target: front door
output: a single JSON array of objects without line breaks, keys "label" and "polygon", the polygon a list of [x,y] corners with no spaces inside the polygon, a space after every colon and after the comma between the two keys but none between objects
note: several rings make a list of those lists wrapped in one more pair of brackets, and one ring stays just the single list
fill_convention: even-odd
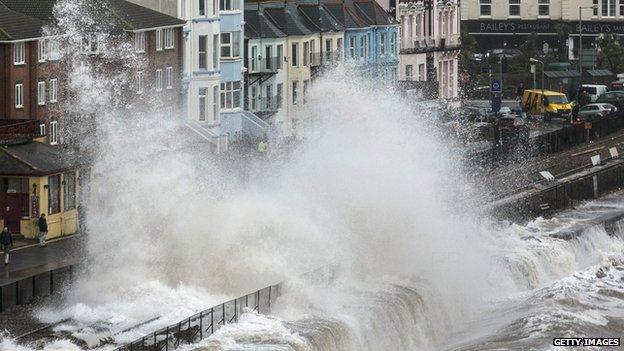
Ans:
[{"label": "front door", "polygon": [[13,233],[20,233],[20,222],[25,208],[27,213],[28,198],[28,194],[8,193],[0,194],[0,206],[1,204],[0,212],[7,228]]}]

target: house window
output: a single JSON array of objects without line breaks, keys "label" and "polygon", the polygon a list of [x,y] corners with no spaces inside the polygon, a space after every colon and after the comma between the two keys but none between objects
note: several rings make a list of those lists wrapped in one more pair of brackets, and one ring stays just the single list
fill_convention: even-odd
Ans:
[{"label": "house window", "polygon": [[163,33],[162,29],[158,29],[155,34],[156,46],[156,50],[158,51],[162,51],[163,49]]},{"label": "house window", "polygon": [[268,84],[265,89],[266,93],[266,97],[265,99],[266,105],[266,109],[268,110],[272,110],[273,108],[273,103],[272,90],[273,92],[272,84]]},{"label": "house window", "polygon": [[64,207],[63,205],[65,211],[75,209],[76,205],[76,176],[75,172],[70,172],[63,174],[63,179],[64,183],[63,187],[64,191],[63,197]]},{"label": "house window", "polygon": [[386,33],[380,33],[380,53],[381,55],[385,55],[386,51]]},{"label": "house window", "polygon": [[168,29],[164,29],[164,48],[167,49],[173,49],[174,47],[174,29],[170,28]]},{"label": "house window", "polygon": [[298,43],[292,43],[291,50],[291,65],[294,67],[298,66],[298,56],[297,58],[298,52]]},{"label": "house window", "polygon": [[509,0],[509,16],[513,16],[515,17],[520,16],[520,0]]},{"label": "house window", "polygon": [[276,48],[276,69],[280,69],[282,68],[283,54],[283,46],[282,44],[278,44]]},{"label": "house window", "polygon": [[223,11],[229,11],[238,10],[239,6],[238,7],[239,1],[240,0],[220,0],[220,10]]},{"label": "house window", "polygon": [[251,49],[250,66],[250,70],[251,72],[255,72],[256,71],[257,55],[257,46],[252,46]]},{"label": "house window", "polygon": [[156,91],[162,91],[163,87],[162,74],[162,69],[157,69],[156,72],[156,78],[155,76],[156,84]]},{"label": "house window", "polygon": [[343,39],[341,38],[337,38],[337,56],[338,60],[342,59],[342,51],[344,50],[343,45]]},{"label": "house window", "polygon": [[311,40],[310,43],[309,61],[310,65],[315,65],[316,63],[314,55],[316,50],[315,49],[315,40]]},{"label": "house window", "polygon": [[419,64],[418,72],[418,76],[420,81],[425,81],[425,64]]},{"label": "house window", "polygon": [[309,80],[304,80],[303,83],[303,102],[304,104],[307,103],[307,99],[309,84]]},{"label": "house window", "polygon": [[144,53],[145,51],[145,32],[137,32],[139,33],[135,33],[135,51],[138,53]]},{"label": "house window", "polygon": [[208,36],[202,35],[200,35],[199,38],[198,53],[198,57],[199,69],[207,69],[207,45]]},{"label": "house window", "polygon": [[293,81],[292,84],[292,101],[293,105],[297,105],[298,99],[297,93],[298,91],[298,81]]},{"label": "house window", "polygon": [[309,42],[304,42],[303,45],[303,66],[307,66],[308,64],[308,60],[310,52],[310,46]]},{"label": "house window", "polygon": [[213,50],[211,50],[212,54],[213,62],[213,69],[215,69],[215,70],[219,68],[219,59],[220,61],[219,51],[215,48],[219,47],[220,35],[218,34],[214,34],[213,37]]},{"label": "house window", "polygon": [[41,123],[43,124],[40,124],[40,135],[43,136],[46,134],[46,127],[45,123]]},{"label": "house window", "polygon": [[55,77],[54,79],[50,79],[49,96],[50,102],[53,103],[57,102],[57,81],[58,81]]},{"label": "house window", "polygon": [[480,16],[491,16],[491,0],[479,0],[480,14]]},{"label": "house window", "polygon": [[221,88],[221,108],[224,109],[240,108],[241,85],[240,81],[234,81],[232,82],[226,82],[220,84]]},{"label": "house window", "polygon": [[143,92],[144,84],[144,72],[142,71],[138,71],[136,77],[136,90],[138,94],[141,94]]},{"label": "house window", "polygon": [[410,81],[413,80],[413,66],[411,65],[406,65],[405,70],[405,74],[406,80]]},{"label": "house window", "polygon": [[349,48],[349,52],[351,60],[356,58],[356,38],[354,37],[350,37]]},{"label": "house window", "polygon": [[221,33],[221,58],[236,58],[240,56],[239,50],[239,46],[240,32],[229,32]]},{"label": "house window", "polygon": [[54,214],[60,212],[60,175],[48,176],[48,206],[49,206],[48,210],[48,214]]},{"label": "house window", "polygon": [[59,43],[58,40],[54,39],[49,39],[46,44],[47,46],[47,59],[51,61],[56,60],[58,60],[60,57]]},{"label": "house window", "polygon": [[14,65],[20,65],[25,63],[25,44],[24,42],[21,42],[13,44],[13,53]]},{"label": "house window", "polygon": [[598,0],[593,0],[593,16],[598,16]]},{"label": "house window", "polygon": [[199,88],[199,95],[198,93],[199,99],[199,121],[204,121],[206,120],[207,108],[207,88]]},{"label": "house window", "polygon": [[255,85],[251,87],[251,94],[250,92],[251,98],[251,110],[254,111],[256,110],[257,104],[257,85],[256,87]]},{"label": "house window", "polygon": [[198,0],[199,6],[198,5],[199,16],[205,16],[207,15],[206,8],[206,0]]},{"label": "house window", "polygon": [[617,0],[602,0],[602,16],[605,17],[611,17],[615,16],[615,1]]},{"label": "house window", "polygon": [[332,57],[332,52],[333,40],[331,39],[326,39],[325,46],[325,57],[326,61],[331,61]]},{"label": "house window", "polygon": [[283,83],[278,83],[276,86],[276,104],[277,109],[280,109],[282,107],[283,91]]},{"label": "house window", "polygon": [[272,61],[273,57],[272,56],[272,46],[266,46],[265,49],[265,66],[267,70],[271,70],[273,68],[272,65]]},{"label": "house window", "polygon": [[219,115],[219,103],[218,105],[219,97],[219,86],[215,85],[214,87],[213,85],[213,121],[216,122]]},{"label": "house window", "polygon": [[38,95],[38,105],[45,105],[46,101],[46,99],[45,82],[38,82],[37,97]]},{"label": "house window", "polygon": [[392,54],[396,54],[397,42],[397,34],[396,32],[392,32],[391,37],[391,52]]},{"label": "house window", "polygon": [[538,15],[541,16],[549,16],[549,14],[550,0],[538,0],[539,9],[538,10]]},{"label": "house window", "polygon": [[619,0],[619,12],[620,16],[624,16],[624,0]]},{"label": "house window", "polygon": [[361,36],[360,39],[360,57],[361,59],[365,59],[366,57],[366,38],[365,36]]},{"label": "house window", "polygon": [[166,89],[172,89],[173,70],[173,67],[167,67],[166,70]]},{"label": "house window", "polygon": [[38,61],[41,62],[45,62],[47,59],[47,41],[44,39],[42,39],[38,41]]},{"label": "house window", "polygon": [[51,145],[56,145],[57,143],[57,121],[51,121],[50,124],[50,131],[49,140]]},{"label": "house window", "polygon": [[19,83],[15,85],[15,107],[18,108],[23,108],[23,84],[21,83]]}]

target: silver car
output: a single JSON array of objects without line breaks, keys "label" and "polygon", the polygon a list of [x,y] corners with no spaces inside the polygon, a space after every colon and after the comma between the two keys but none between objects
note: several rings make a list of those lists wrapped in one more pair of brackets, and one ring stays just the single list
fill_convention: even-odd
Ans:
[{"label": "silver car", "polygon": [[597,117],[602,117],[617,111],[617,109],[614,105],[606,103],[591,103],[593,104],[588,104],[580,108],[578,114],[578,118],[584,121],[589,121]]}]

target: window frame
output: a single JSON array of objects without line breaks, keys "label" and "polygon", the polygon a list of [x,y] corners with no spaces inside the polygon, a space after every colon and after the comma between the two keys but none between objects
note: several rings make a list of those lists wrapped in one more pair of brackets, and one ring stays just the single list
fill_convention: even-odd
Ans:
[{"label": "window frame", "polygon": [[[492,0],[479,0],[478,4],[479,8],[479,17],[491,17],[492,15]],[[487,9],[487,11],[483,10]]]},{"label": "window frame", "polygon": [[220,82],[220,94],[221,98],[220,100],[221,104],[220,105],[221,109],[230,110],[236,109],[241,107],[241,103],[242,85],[240,81],[230,81],[226,82]]},{"label": "window frame", "polygon": [[[208,68],[208,60],[207,62],[208,56],[208,35],[199,35],[198,38],[198,69],[201,70],[207,70]],[[202,66],[202,62],[204,63],[203,68]],[[202,46],[204,46],[203,50],[202,51]]]},{"label": "window frame", "polygon": [[40,63],[44,63],[46,62],[48,58],[48,54],[47,41],[46,39],[42,39],[38,40],[38,62]]},{"label": "window frame", "polygon": [[18,42],[13,44],[13,62],[14,66],[26,65],[25,64],[26,56],[25,52],[26,50],[25,46],[25,42]]},{"label": "window frame", "polygon": [[40,106],[45,106],[46,104],[46,85],[45,81],[38,81],[37,86],[37,105]]},{"label": "window frame", "polygon": [[145,43],[145,33],[146,32],[142,31],[140,32],[136,32],[135,35],[135,53],[145,53],[145,48],[146,50]]},{"label": "window frame", "polygon": [[165,82],[166,82],[165,87],[167,90],[173,89],[173,67],[169,66],[171,67],[166,67],[166,71]]},{"label": "window frame", "polygon": [[170,50],[175,48],[175,37],[174,33],[175,33],[173,28],[165,28],[164,30],[163,28],[164,49],[166,50]]},{"label": "window frame", "polygon": [[157,69],[155,72],[155,88],[157,92],[161,92],[163,89],[163,70],[161,69]]},{"label": "window frame", "polygon": [[[549,18],[550,16],[550,0],[538,0],[538,18]],[[542,9],[546,9],[545,13],[543,13]]]},{"label": "window frame", "polygon": [[136,72],[136,93],[138,94],[142,94],[144,91],[144,71],[140,70]]},{"label": "window frame", "polygon": [[50,128],[49,139],[50,145],[57,145],[58,143],[58,121],[55,120],[50,122]]},{"label": "window frame", "polygon": [[15,84],[14,90],[15,98],[14,96],[15,107],[16,109],[20,109],[24,108],[24,86],[23,82],[21,82]]},{"label": "window frame", "polygon": [[155,43],[156,51],[163,51],[163,30],[161,29],[157,29],[155,32]]},{"label": "window frame", "polygon": [[[234,31],[232,32],[221,32],[220,35],[220,51],[219,49],[221,59],[236,59],[240,58],[240,31]],[[229,36],[229,42],[224,43],[224,38]],[[224,55],[224,50],[229,50],[229,55]]]},{"label": "window frame", "polygon": [[58,78],[51,78],[49,82],[49,101],[50,103],[54,103],[58,102]]},{"label": "window frame", "polygon": [[[516,18],[521,17],[521,0],[508,0],[508,16],[511,17]],[[512,12],[516,12],[517,9],[517,14],[513,14]]]}]

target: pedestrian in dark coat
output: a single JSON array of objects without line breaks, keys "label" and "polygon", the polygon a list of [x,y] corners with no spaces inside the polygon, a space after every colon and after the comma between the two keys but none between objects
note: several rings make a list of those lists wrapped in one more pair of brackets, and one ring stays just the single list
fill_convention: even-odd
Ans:
[{"label": "pedestrian in dark coat", "polygon": [[45,239],[47,235],[48,231],[47,221],[44,213],[41,213],[41,215],[38,221],[39,231],[39,246],[42,247],[46,247]]},{"label": "pedestrian in dark coat", "polygon": [[0,231],[0,249],[2,249],[4,254],[4,264],[5,266],[9,264],[9,255],[10,249],[13,245],[13,241],[10,232],[6,226],[1,233]]}]

